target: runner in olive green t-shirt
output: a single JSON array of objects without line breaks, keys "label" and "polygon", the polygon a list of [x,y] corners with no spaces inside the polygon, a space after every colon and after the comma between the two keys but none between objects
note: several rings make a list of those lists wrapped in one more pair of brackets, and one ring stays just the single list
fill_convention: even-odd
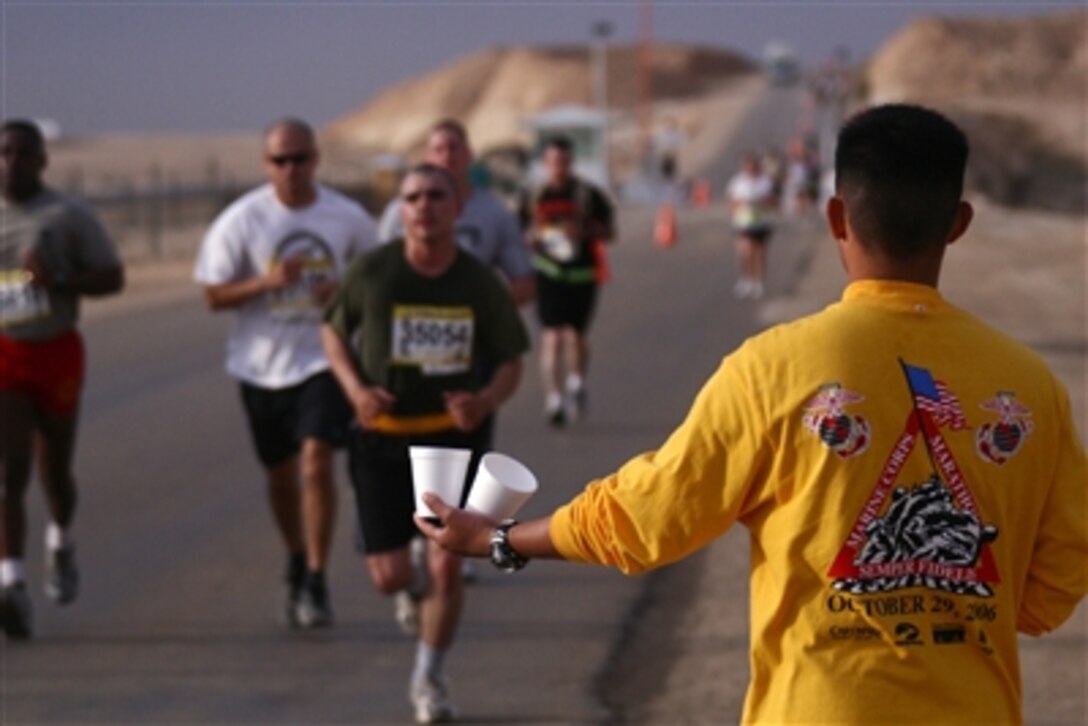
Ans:
[{"label": "runner in olive green t-shirt", "polygon": [[[417,532],[413,521],[414,501],[408,447],[419,443],[471,449],[479,456],[485,443],[481,423],[514,392],[520,378],[522,357],[530,341],[512,298],[498,277],[482,263],[458,248],[453,232],[460,206],[452,179],[441,167],[423,164],[410,171],[400,187],[405,237],[359,258],[348,271],[326,314],[322,334],[329,361],[353,408],[358,429],[351,433],[349,444],[351,474],[370,578],[381,591],[391,595],[410,588],[416,578],[408,547]],[[409,693],[418,723],[429,723],[454,717],[441,665],[453,639],[464,601],[460,557],[428,543],[427,586],[421,600],[419,645]],[[494,375],[485,385],[478,372],[480,355],[496,365]]]}]

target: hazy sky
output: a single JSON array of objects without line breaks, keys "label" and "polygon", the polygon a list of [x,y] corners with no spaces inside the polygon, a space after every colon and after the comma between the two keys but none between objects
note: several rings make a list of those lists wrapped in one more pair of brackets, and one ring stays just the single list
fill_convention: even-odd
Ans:
[{"label": "hazy sky", "polygon": [[[1,115],[56,119],[68,135],[118,131],[170,131],[252,130],[288,113],[322,124],[356,108],[391,84],[417,76],[465,54],[495,46],[587,43],[595,20],[611,21],[616,42],[630,42],[639,38],[639,0],[584,2],[570,0],[498,1],[264,1],[0,0],[0,107]],[[652,11],[655,40],[727,47],[756,58],[769,39],[792,44],[806,62],[822,58],[838,45],[848,46],[856,59],[866,57],[902,25],[924,15],[1010,15],[1081,6],[1084,0],[1061,2],[961,0],[957,2],[755,0],[750,2],[657,0]]]}]

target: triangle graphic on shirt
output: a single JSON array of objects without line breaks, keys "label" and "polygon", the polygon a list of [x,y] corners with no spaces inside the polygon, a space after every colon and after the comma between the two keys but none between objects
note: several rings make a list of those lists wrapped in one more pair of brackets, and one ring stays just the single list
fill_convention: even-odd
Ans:
[{"label": "triangle graphic on shirt", "polygon": [[[894,444],[874,488],[828,572],[836,589],[856,594],[888,591],[915,586],[983,597],[993,596],[991,585],[1001,581],[990,546],[998,535],[997,527],[982,522],[973,495],[940,430],[946,428],[955,431],[968,428],[957,399],[943,383],[934,380],[928,370],[903,364],[913,403],[903,431]],[[921,439],[933,468],[928,479],[905,486],[896,480]]]}]

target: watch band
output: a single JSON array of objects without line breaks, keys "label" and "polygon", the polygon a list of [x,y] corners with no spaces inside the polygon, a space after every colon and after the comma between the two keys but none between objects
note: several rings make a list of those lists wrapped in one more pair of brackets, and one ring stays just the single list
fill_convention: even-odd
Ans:
[{"label": "watch band", "polygon": [[490,559],[497,568],[508,573],[513,573],[525,567],[530,560],[519,553],[510,545],[508,535],[510,529],[517,524],[517,520],[509,519],[500,523],[492,533],[490,540]]}]

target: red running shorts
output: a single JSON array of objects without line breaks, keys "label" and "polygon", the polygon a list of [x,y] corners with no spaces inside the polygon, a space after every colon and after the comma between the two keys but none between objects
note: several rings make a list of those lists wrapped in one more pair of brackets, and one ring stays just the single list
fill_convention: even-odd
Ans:
[{"label": "red running shorts", "polygon": [[0,392],[24,393],[29,395],[35,408],[45,413],[58,416],[69,414],[76,410],[83,385],[85,368],[83,340],[79,333],[73,329],[55,338],[37,341],[15,340],[0,334]]}]

